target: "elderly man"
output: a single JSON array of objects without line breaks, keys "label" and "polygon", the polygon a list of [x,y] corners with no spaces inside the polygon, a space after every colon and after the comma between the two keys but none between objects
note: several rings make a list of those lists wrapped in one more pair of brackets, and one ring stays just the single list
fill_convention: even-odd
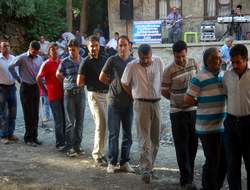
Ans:
[{"label": "elderly man", "polygon": [[230,54],[229,54],[231,49],[233,45],[233,37],[227,37],[225,40],[225,44],[220,48],[220,52],[222,60],[222,70],[224,71],[229,69],[231,61]]},{"label": "elderly man", "polygon": [[4,144],[9,144],[10,142],[14,142],[18,140],[18,139],[14,134],[15,129],[16,109],[17,109],[16,92],[15,81],[12,76],[8,69],[9,65],[13,62],[15,58],[14,56],[10,54],[10,46],[9,42],[1,42],[0,47],[1,51],[0,56],[0,135],[1,139]]},{"label": "elderly man", "polygon": [[150,183],[151,178],[153,174],[153,170],[154,164],[158,150],[159,146],[160,113],[160,108],[159,101],[161,97],[161,82],[163,71],[163,65],[161,59],[157,57],[152,57],[152,51],[151,47],[147,44],[143,44],[139,46],[138,51],[139,58],[129,63],[126,68],[123,74],[121,81],[124,89],[130,94],[132,94],[134,101],[134,112],[136,116],[136,124],[138,128],[139,137],[140,157],[139,161],[142,172],[142,180],[146,183]]}]

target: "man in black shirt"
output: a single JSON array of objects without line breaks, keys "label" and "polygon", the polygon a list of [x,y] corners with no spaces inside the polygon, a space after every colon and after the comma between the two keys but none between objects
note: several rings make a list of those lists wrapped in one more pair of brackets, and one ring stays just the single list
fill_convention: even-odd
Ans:
[{"label": "man in black shirt", "polygon": [[129,163],[130,157],[129,159],[130,150],[132,143],[132,138],[131,129],[133,117],[133,106],[132,97],[126,93],[122,87],[121,82],[121,78],[126,66],[133,59],[130,55],[129,47],[130,48],[129,40],[127,36],[120,36],[118,39],[118,54],[110,57],[105,64],[100,75],[99,79],[105,84],[110,84],[109,92],[108,97],[108,119],[109,141],[109,146],[108,155],[109,163],[107,169],[108,173],[115,173],[115,167],[118,161],[119,149],[119,141],[120,123],[122,123],[123,134],[121,152],[120,166],[120,170],[128,172],[134,172]]},{"label": "man in black shirt", "polygon": [[95,122],[96,127],[95,130],[95,134],[94,147],[92,152],[92,156],[95,161],[97,165],[102,166],[106,165],[106,161],[104,157],[104,149],[106,142],[106,120],[107,100],[108,86],[99,81],[99,75],[108,57],[100,53],[100,47],[99,40],[97,36],[94,35],[89,37],[88,45],[88,49],[90,53],[84,60],[80,65],[77,78],[77,85],[81,87],[85,85],[87,86],[88,94],[88,98],[89,106]]}]

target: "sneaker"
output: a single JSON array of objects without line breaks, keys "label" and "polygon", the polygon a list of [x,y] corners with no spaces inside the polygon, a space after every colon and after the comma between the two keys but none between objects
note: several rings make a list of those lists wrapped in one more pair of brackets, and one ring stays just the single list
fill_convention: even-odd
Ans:
[{"label": "sneaker", "polygon": [[142,176],[142,181],[143,181],[147,184],[149,184],[151,180],[151,175],[148,173],[144,173]]},{"label": "sneaker", "polygon": [[131,166],[129,163],[130,162],[125,162],[122,166],[121,164],[119,169],[122,171],[131,173],[135,173],[135,171]]},{"label": "sneaker", "polygon": [[71,149],[66,153],[68,157],[74,157],[78,156],[77,152],[73,149]]},{"label": "sneaker", "polygon": [[107,173],[115,173],[115,166],[111,164],[108,164],[107,171]]},{"label": "sneaker", "polygon": [[187,184],[185,185],[184,185],[183,189],[186,190],[198,190],[196,186],[193,184]]},{"label": "sneaker", "polygon": [[8,139],[11,141],[17,142],[19,140],[18,137],[14,136],[16,135],[11,135],[7,137],[9,138]]},{"label": "sneaker", "polygon": [[95,161],[95,165],[99,167],[107,167],[108,165],[107,160],[106,162],[106,158],[105,160],[102,156],[101,158],[98,158],[93,161]]},{"label": "sneaker", "polygon": [[1,142],[4,144],[10,144],[11,142],[8,137],[4,137],[6,138],[1,138]]},{"label": "sneaker", "polygon": [[42,142],[40,140],[36,139],[32,142],[38,145],[42,145]]},{"label": "sneaker", "polygon": [[84,149],[80,147],[81,148],[76,149],[75,152],[80,156],[85,154],[85,153]]},{"label": "sneaker", "polygon": [[33,142],[29,141],[25,142],[26,145],[33,147],[37,147],[37,144]]},{"label": "sneaker", "polygon": [[60,145],[56,146],[56,149],[61,152],[65,151],[65,145]]}]

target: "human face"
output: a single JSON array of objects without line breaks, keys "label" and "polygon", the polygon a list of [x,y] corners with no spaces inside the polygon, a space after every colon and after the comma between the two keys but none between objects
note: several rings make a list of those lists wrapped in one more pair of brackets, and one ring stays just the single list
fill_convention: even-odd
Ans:
[{"label": "human face", "polygon": [[232,47],[233,42],[234,41],[230,40],[226,42],[227,46],[230,48]]},{"label": "human face", "polygon": [[5,55],[9,54],[10,50],[10,46],[8,42],[1,42],[1,51],[3,55]]},{"label": "human face", "polygon": [[241,9],[240,8],[236,8],[236,15],[240,15],[239,16],[241,15]]},{"label": "human face", "polygon": [[37,50],[33,48],[29,48],[29,54],[33,57],[37,56],[39,54],[39,50]]},{"label": "human face", "polygon": [[97,58],[100,50],[100,46],[98,41],[89,41],[88,44],[88,49],[92,57],[93,56],[95,58]]},{"label": "human face", "polygon": [[232,56],[231,60],[233,68],[234,71],[240,76],[244,73],[247,68],[248,59],[246,58],[242,58],[242,56],[238,55],[233,57]]},{"label": "human face", "polygon": [[174,59],[176,64],[179,65],[184,66],[186,64],[187,54],[187,50],[185,49],[180,52],[174,52]]},{"label": "human face", "polygon": [[45,40],[44,36],[41,36],[40,38],[40,42],[43,43],[44,43]]},{"label": "human face", "polygon": [[56,60],[58,57],[58,50],[57,52],[58,48],[53,46],[53,48],[52,46],[49,50],[49,56],[54,60]]},{"label": "human face", "polygon": [[152,54],[151,50],[148,54],[144,54],[140,52],[139,54],[140,64],[145,67],[146,67],[152,64]]},{"label": "human face", "polygon": [[79,56],[79,47],[73,46],[69,46],[68,49],[70,56],[72,59],[77,59]]},{"label": "human face", "polygon": [[118,42],[118,47],[117,45],[118,49],[118,53],[120,57],[124,58],[128,57],[130,53],[129,50],[130,48],[129,43],[127,39],[120,38]]},{"label": "human face", "polygon": [[210,56],[208,56],[207,63],[207,69],[211,72],[216,74],[217,73],[220,71],[222,61],[221,58],[219,51],[217,49],[212,53],[211,52]]}]

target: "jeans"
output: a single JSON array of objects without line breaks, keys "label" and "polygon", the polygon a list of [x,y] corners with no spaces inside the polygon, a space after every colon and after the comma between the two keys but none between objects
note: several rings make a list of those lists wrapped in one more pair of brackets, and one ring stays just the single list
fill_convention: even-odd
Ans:
[{"label": "jeans", "polygon": [[46,121],[50,119],[50,107],[49,107],[50,105],[48,99],[48,97],[46,96],[41,96],[41,101],[42,115],[42,121]]},{"label": "jeans", "polygon": [[180,171],[180,184],[183,186],[187,184],[192,184],[193,180],[194,168],[194,163],[197,151],[198,142],[198,138],[195,132],[196,111],[179,111],[181,112],[172,113],[171,112],[170,117],[172,128],[172,132],[175,146],[177,161]]},{"label": "jeans", "polygon": [[57,100],[51,101],[49,102],[52,112],[54,120],[55,130],[56,143],[56,147],[62,146],[65,145],[65,115],[64,110],[63,99],[59,99],[61,100]]},{"label": "jeans", "polygon": [[169,29],[168,34],[168,43],[174,43],[180,40],[181,40],[182,35],[182,31],[181,28],[175,28],[173,27]]},{"label": "jeans", "polygon": [[65,119],[66,124],[65,133],[66,147],[68,150],[73,148],[73,149],[77,150],[80,148],[82,139],[83,123],[84,119],[85,103],[85,93],[83,89],[82,90],[76,93],[72,93],[68,91],[64,91],[64,99]]},{"label": "jeans", "polygon": [[10,136],[14,134],[15,126],[16,114],[17,106],[16,93],[16,89],[15,85],[0,85],[0,136],[1,138]]},{"label": "jeans", "polygon": [[21,83],[20,90],[20,96],[23,112],[25,124],[25,129],[26,129],[24,137],[24,141],[27,142],[32,142],[37,139],[38,133],[39,110],[39,89],[37,84],[33,84]]},{"label": "jeans", "polygon": [[118,161],[119,149],[119,139],[120,127],[120,123],[122,124],[123,134],[122,139],[121,152],[120,165],[122,165],[130,160],[130,151],[132,143],[132,135],[131,130],[132,126],[133,114],[133,106],[134,105],[130,104],[126,106],[121,106],[109,103],[108,108],[108,120],[109,140],[109,144],[108,155],[109,163],[113,165],[116,165]]}]

